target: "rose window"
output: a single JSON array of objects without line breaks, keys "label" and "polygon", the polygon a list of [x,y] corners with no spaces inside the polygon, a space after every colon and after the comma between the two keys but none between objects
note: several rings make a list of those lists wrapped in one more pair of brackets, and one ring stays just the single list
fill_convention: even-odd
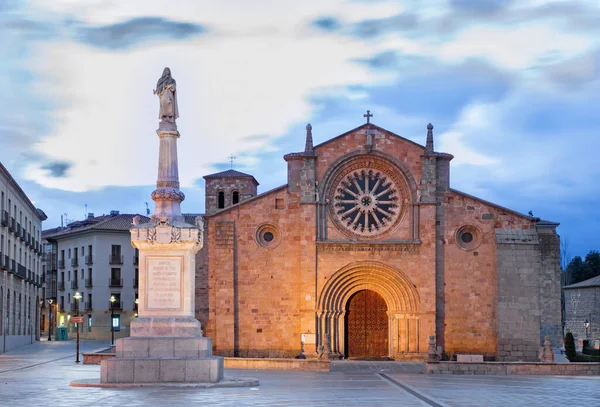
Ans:
[{"label": "rose window", "polygon": [[402,195],[398,188],[396,180],[382,171],[371,168],[360,168],[346,173],[339,179],[333,195],[332,209],[336,222],[352,235],[364,237],[378,236],[388,231],[395,226],[400,218],[402,203]]}]

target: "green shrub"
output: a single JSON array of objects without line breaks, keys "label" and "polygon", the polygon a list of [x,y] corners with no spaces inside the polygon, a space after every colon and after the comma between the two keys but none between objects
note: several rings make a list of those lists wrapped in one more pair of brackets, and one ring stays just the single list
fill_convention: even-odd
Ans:
[{"label": "green shrub", "polygon": [[577,354],[575,358],[574,362],[587,362],[600,363],[600,356],[596,356],[581,354]]},{"label": "green shrub", "polygon": [[570,362],[575,362],[576,360],[577,355],[575,347],[575,343],[573,334],[571,332],[567,332],[564,339],[565,342],[564,347],[565,345],[565,354],[567,358]]},{"label": "green shrub", "polygon": [[595,356],[600,356],[600,350],[596,349],[595,350],[589,340],[584,340],[583,343],[583,351],[582,349],[583,354]]}]

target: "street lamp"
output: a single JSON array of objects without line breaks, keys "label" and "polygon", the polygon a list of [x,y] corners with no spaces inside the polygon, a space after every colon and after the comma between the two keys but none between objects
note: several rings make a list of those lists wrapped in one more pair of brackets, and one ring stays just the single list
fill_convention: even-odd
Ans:
[{"label": "street lamp", "polygon": [[114,345],[114,311],[113,313],[114,305],[116,298],[115,299],[114,295],[111,295],[110,299],[111,307],[110,305],[111,311],[111,323],[110,321],[111,327],[111,345]]},{"label": "street lamp", "polygon": [[48,341],[51,341],[52,321],[52,305],[53,301],[52,299],[48,299],[49,308],[49,312],[48,331]]},{"label": "street lamp", "polygon": [[[76,335],[76,358],[75,362],[78,363],[80,362],[79,357],[79,328],[80,324],[78,321],[76,324],[76,330],[77,328]],[[78,302],[82,297],[80,293],[76,292],[73,298],[75,299],[76,317],[79,317],[79,309]],[[76,320],[79,321],[79,318]]]},{"label": "street lamp", "polygon": [[135,311],[134,315],[136,319],[138,316],[138,308],[139,300],[137,297],[134,302],[135,304]]}]

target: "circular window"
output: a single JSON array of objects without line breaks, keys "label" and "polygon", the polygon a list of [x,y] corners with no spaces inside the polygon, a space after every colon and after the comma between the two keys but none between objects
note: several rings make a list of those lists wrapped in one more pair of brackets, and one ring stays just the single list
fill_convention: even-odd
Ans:
[{"label": "circular window", "polygon": [[400,175],[398,170],[386,161],[378,159],[366,159],[362,158],[345,167],[334,178],[330,192],[331,214],[334,222],[339,228],[343,232],[351,238],[368,239],[380,238],[394,231],[401,221],[406,211],[409,194],[405,182]]},{"label": "circular window", "polygon": [[456,241],[458,245],[462,248],[466,250],[474,250],[480,245],[481,241],[481,233],[479,229],[474,226],[470,225],[465,225],[458,229],[456,233]]},{"label": "circular window", "polygon": [[281,235],[278,228],[274,225],[270,224],[261,224],[256,230],[255,238],[257,243],[261,246],[267,248],[271,249],[277,247],[279,244],[281,239]]},{"label": "circular window", "polygon": [[465,232],[461,235],[461,239],[463,243],[471,243],[473,239],[473,237],[472,233],[469,232]]}]

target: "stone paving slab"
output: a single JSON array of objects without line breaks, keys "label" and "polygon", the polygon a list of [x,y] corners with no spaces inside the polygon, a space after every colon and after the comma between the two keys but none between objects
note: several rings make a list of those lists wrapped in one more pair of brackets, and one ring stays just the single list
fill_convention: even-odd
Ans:
[{"label": "stone paving slab", "polygon": [[[600,406],[600,377],[518,376],[433,376],[403,372],[402,370],[418,369],[417,365],[385,364],[390,362],[345,363],[330,372],[248,370],[225,369],[226,376],[236,378],[251,376],[261,381],[258,387],[209,389],[161,387],[114,389],[70,387],[69,382],[76,380],[98,380],[100,373],[99,365],[74,364],[74,340],[55,344],[42,342],[0,356],[0,406],[36,405],[63,406],[83,405],[88,406],[122,406],[190,405],[246,407],[251,406],[358,406],[362,407],[381,406],[443,406],[480,406],[501,407],[524,406],[563,407]],[[82,341],[82,351],[100,348],[106,343]],[[392,368],[400,372],[383,371]]]}]

